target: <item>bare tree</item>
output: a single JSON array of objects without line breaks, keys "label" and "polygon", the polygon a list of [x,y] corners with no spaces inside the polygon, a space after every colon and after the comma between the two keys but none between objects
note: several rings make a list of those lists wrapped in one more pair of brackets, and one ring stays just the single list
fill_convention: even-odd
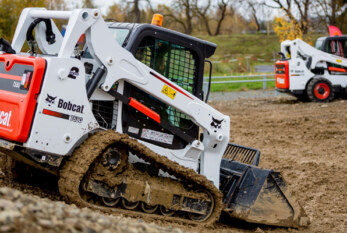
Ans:
[{"label": "bare tree", "polygon": [[199,17],[201,18],[205,26],[207,32],[210,37],[212,34],[210,27],[210,22],[211,20],[209,16],[208,18],[208,12],[211,6],[211,0],[208,0],[206,4],[207,5],[201,5],[197,4],[200,2],[198,0],[194,0],[194,9]]},{"label": "bare tree", "polygon": [[193,4],[192,4],[191,0],[174,0],[171,6],[172,7],[162,6],[164,7],[166,12],[164,15],[169,17],[179,24],[183,27],[185,33],[191,35],[193,28],[192,24],[193,25],[192,21],[194,16]]},{"label": "bare tree", "polygon": [[[301,30],[302,30],[303,34],[307,34],[309,26],[309,9],[311,5],[312,1],[313,0],[271,0],[270,2],[274,3],[276,5],[275,6],[264,3],[269,7],[285,10],[284,11],[289,18],[295,23],[299,25]],[[295,17],[296,13],[295,15],[293,12],[294,7],[298,12],[298,17]]]},{"label": "bare tree", "polygon": [[218,3],[217,17],[219,14],[219,17],[217,19],[217,25],[216,30],[214,34],[214,36],[216,36],[220,34],[221,27],[224,20],[227,14],[227,8],[231,0],[220,0]]},{"label": "bare tree", "polygon": [[132,8],[133,15],[135,18],[135,22],[138,23],[140,22],[140,17],[141,17],[140,13],[139,4],[139,0],[134,0],[133,3],[133,10]]},{"label": "bare tree", "polygon": [[96,5],[95,5],[93,0],[83,0],[82,3],[82,8],[96,8]]},{"label": "bare tree", "polygon": [[260,5],[259,1],[253,0],[247,0],[246,3],[247,5],[250,9],[251,16],[256,25],[257,29],[258,33],[259,32],[261,28],[260,21],[258,17],[258,11],[261,7],[261,3]]},{"label": "bare tree", "polygon": [[[241,1],[239,0],[222,0],[214,1],[208,0],[204,2],[206,4],[201,4],[201,1],[197,0],[194,0],[194,10],[199,17],[202,21],[205,26],[207,32],[209,36],[213,35],[215,36],[220,34],[223,21],[224,21],[228,14],[228,8],[231,2],[235,3]],[[211,25],[212,21],[215,22],[216,28],[213,34],[212,32]],[[211,10],[211,8],[215,8],[217,10]],[[217,2],[214,5],[213,2]],[[232,10],[231,6],[230,9]]]},{"label": "bare tree", "polygon": [[146,2],[152,14],[154,13],[154,11],[150,0],[135,0],[127,1],[129,0],[124,0],[118,5],[122,6],[123,10],[126,11],[127,16],[126,18],[129,22],[133,22],[137,23],[144,22],[142,21],[146,20],[146,10],[143,9],[145,9],[144,4],[141,4],[141,2]]},{"label": "bare tree", "polygon": [[148,7],[153,15],[154,13],[154,9],[150,0],[143,0],[147,2]]},{"label": "bare tree", "polygon": [[315,0],[314,3],[313,3],[316,15],[318,15],[325,24],[326,26],[331,25],[338,25],[338,21],[337,20],[338,16],[342,14],[346,9],[347,5],[347,1],[343,0]]},{"label": "bare tree", "polygon": [[109,7],[107,12],[106,17],[107,19],[111,19],[122,22],[125,21],[126,12],[125,11],[121,5],[117,3],[115,3]]}]

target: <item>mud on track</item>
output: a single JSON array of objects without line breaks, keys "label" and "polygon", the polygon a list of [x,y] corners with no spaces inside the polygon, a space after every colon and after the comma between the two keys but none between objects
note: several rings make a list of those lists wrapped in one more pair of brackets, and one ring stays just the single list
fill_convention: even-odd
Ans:
[{"label": "mud on track", "polygon": [[[174,228],[178,227],[185,231],[194,232],[284,232],[347,232],[347,167],[346,163],[347,157],[347,100],[338,100],[328,104],[306,103],[300,103],[290,97],[267,99],[241,100],[211,103],[214,107],[226,114],[230,115],[231,121],[231,142],[260,149],[262,154],[260,162],[260,166],[264,168],[271,168],[282,173],[284,178],[296,197],[300,201],[311,220],[310,228],[300,230],[251,225],[238,222],[230,222],[224,221],[208,228],[203,228],[171,224]],[[25,185],[19,182],[9,184],[1,183],[27,192],[50,198],[55,201],[60,199],[53,189],[45,190],[36,186]],[[162,226],[167,224],[158,221],[154,223]]]}]

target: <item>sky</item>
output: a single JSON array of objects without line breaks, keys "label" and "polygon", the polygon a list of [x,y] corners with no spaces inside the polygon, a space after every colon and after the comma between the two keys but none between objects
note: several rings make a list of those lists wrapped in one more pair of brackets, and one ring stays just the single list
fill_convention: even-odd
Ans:
[{"label": "sky", "polygon": [[[95,5],[97,5],[100,10],[101,10],[103,14],[105,14],[107,13],[107,9],[116,2],[121,2],[118,0],[94,0]],[[166,1],[160,0],[151,0],[151,2],[153,5],[154,6],[158,4],[165,4],[170,5],[170,4],[172,0],[164,0]],[[78,4],[80,5],[82,4],[82,0],[67,0],[68,5],[71,9],[74,5]]]},{"label": "sky", "polygon": [[[120,2],[120,0],[94,0],[94,2],[105,16],[107,13],[108,8],[116,2]],[[77,4],[78,5],[82,6],[82,0],[66,0],[67,3],[69,8],[75,8]],[[155,6],[158,4],[163,4],[170,5],[172,1],[173,0],[151,0],[152,5]],[[261,15],[262,13],[260,11],[260,18],[271,18],[278,13],[277,12],[276,10],[269,10],[271,11],[265,14],[271,14],[267,16],[263,16]],[[266,3],[270,5],[272,5],[270,0],[265,0]],[[262,0],[257,0],[260,1],[264,1]],[[248,13],[246,12],[245,12],[246,14]]]}]

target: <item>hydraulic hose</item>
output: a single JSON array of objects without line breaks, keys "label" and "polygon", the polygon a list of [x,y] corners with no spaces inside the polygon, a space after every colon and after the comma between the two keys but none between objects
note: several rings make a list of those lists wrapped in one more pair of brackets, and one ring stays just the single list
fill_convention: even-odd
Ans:
[{"label": "hydraulic hose", "polygon": [[29,41],[34,41],[33,31],[37,24],[38,24],[43,21],[46,25],[46,40],[48,43],[49,44],[54,44],[55,42],[55,34],[53,33],[51,21],[50,19],[46,19],[38,18],[39,19],[35,19],[30,25],[27,31],[26,35],[26,39],[29,43]]},{"label": "hydraulic hose", "polygon": [[87,82],[86,86],[88,99],[91,97],[98,84],[103,76],[105,74],[106,70],[104,66],[98,67],[91,79]]}]

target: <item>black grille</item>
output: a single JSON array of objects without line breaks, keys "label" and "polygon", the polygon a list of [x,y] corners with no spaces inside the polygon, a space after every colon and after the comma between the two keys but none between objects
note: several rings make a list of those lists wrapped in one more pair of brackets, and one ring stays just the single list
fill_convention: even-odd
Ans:
[{"label": "black grille", "polygon": [[[195,90],[195,82],[197,75],[197,59],[194,53],[190,50],[182,46],[149,36],[143,39],[136,52],[136,58],[145,64],[187,91],[194,94]],[[165,116],[167,113],[167,121],[173,126],[184,129],[188,129],[192,127],[193,123],[187,115],[163,103],[161,108],[165,109]],[[152,96],[148,95],[150,99],[160,102]],[[139,97],[138,100],[142,101],[147,98]],[[150,103],[149,99],[143,102]]]},{"label": "black grille", "polygon": [[278,74],[285,74],[285,65],[283,64],[279,64],[281,65],[276,65],[275,73]]},{"label": "black grille", "polygon": [[190,92],[191,93],[193,93],[194,81],[195,74],[196,70],[195,59],[193,59],[193,54],[188,50],[182,47],[178,46],[176,46],[176,48],[171,50],[171,56],[169,60],[170,64],[168,65],[169,70],[167,73],[167,77],[172,81],[184,89]]},{"label": "black grille", "polygon": [[259,163],[260,153],[260,151],[255,149],[242,146],[235,144],[229,143],[224,153],[223,158],[247,164],[256,165],[256,167]]},{"label": "black grille", "polygon": [[92,111],[93,111],[94,116],[101,127],[105,128],[110,129],[112,128],[113,110],[113,101],[92,101],[93,105]]},{"label": "black grille", "polygon": [[193,53],[188,49],[182,46],[177,45],[167,41],[165,41],[151,37],[148,37],[143,40],[141,44],[138,48],[136,54],[136,58],[148,66],[155,70],[169,79],[184,89],[194,94],[194,90],[195,78],[197,75],[197,67],[196,60]]}]

